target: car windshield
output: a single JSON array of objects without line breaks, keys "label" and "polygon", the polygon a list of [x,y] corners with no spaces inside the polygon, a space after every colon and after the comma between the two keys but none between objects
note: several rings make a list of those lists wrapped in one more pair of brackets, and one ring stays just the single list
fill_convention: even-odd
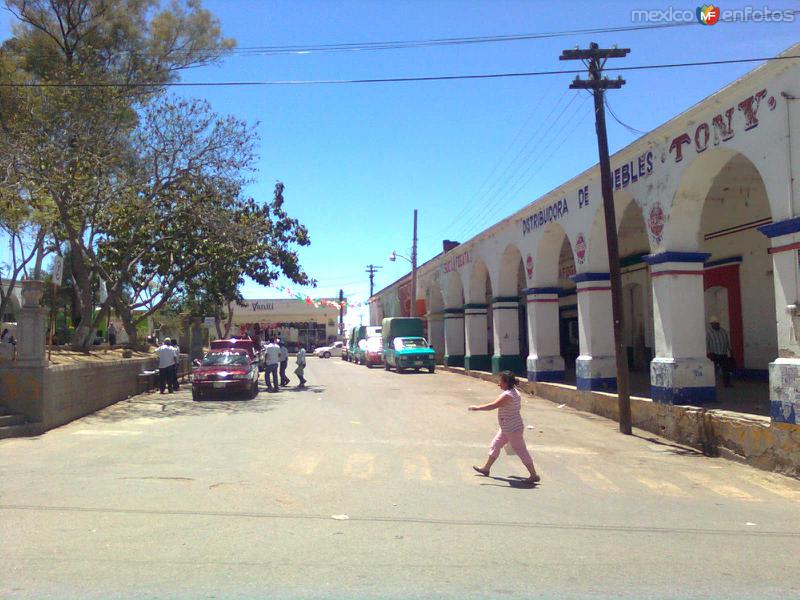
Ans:
[{"label": "car windshield", "polygon": [[426,340],[423,338],[399,338],[395,340],[394,345],[397,350],[413,348],[427,348],[428,346]]},{"label": "car windshield", "polygon": [[215,353],[211,354],[207,354],[202,361],[203,366],[248,365],[250,362],[246,354],[238,353]]}]

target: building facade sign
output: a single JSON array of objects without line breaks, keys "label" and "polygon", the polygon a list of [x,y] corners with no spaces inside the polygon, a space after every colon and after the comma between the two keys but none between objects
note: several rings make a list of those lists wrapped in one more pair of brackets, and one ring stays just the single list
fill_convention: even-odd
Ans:
[{"label": "building facade sign", "polygon": [[460,269],[471,262],[471,255],[469,251],[466,251],[451,258],[446,261],[443,266],[444,273],[446,274]]},{"label": "building facade sign", "polygon": [[706,150],[710,142],[716,146],[733,138],[735,134],[733,123],[733,117],[737,109],[744,115],[744,132],[759,126],[758,113],[762,99],[766,99],[770,111],[774,110],[777,103],[773,96],[768,96],[768,89],[763,89],[744,99],[735,106],[728,107],[724,112],[713,117],[711,123],[703,122],[696,127],[692,135],[685,133],[673,138],[668,151],[673,155],[675,164],[682,161],[684,146],[693,145],[698,154]]},{"label": "building facade sign", "polygon": [[537,211],[522,220],[523,235],[526,235],[543,226],[550,222],[560,220],[569,214],[569,210],[568,203],[565,197],[553,204]]}]

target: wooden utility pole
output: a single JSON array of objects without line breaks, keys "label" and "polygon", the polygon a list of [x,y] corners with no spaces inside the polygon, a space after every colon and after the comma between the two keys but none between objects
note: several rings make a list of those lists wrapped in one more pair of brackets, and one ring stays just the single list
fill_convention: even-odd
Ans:
[{"label": "wooden utility pole", "polygon": [[621,433],[630,435],[632,431],[627,354],[624,350],[622,336],[622,325],[623,311],[621,275],[611,174],[605,119],[604,103],[604,90],[609,89],[619,89],[626,82],[620,77],[613,81],[601,75],[607,58],[618,58],[625,57],[631,49],[601,49],[597,43],[591,43],[588,50],[564,50],[559,60],[583,60],[588,67],[589,80],[582,80],[577,76],[569,89],[587,89],[592,90],[594,101],[605,224],[608,252],[612,301],[612,310],[619,410],[619,426]]},{"label": "wooden utility pole", "polygon": [[378,269],[383,268],[377,265],[369,264],[366,268],[366,273],[368,273],[370,281],[370,297],[372,297],[374,290],[374,276]]},{"label": "wooden utility pole", "polygon": [[417,284],[417,234],[417,209],[414,209],[413,220],[413,239],[411,259],[412,265],[411,301],[411,311],[410,315],[413,317],[417,316],[416,298]]}]

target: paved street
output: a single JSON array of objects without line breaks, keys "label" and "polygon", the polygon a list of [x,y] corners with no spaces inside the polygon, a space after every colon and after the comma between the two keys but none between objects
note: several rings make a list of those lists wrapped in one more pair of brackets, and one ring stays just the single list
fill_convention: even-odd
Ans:
[{"label": "paved street", "polygon": [[315,597],[580,598],[800,598],[800,483],[721,459],[712,459],[639,431],[633,438],[618,435],[615,423],[534,398],[525,397],[526,437],[544,481],[534,489],[518,482],[526,472],[515,456],[501,455],[489,479],[475,475],[470,466],[482,460],[497,425],[495,413],[467,413],[467,405],[495,399],[495,385],[449,373],[402,374],[310,357],[307,375],[311,389],[259,395],[256,400],[191,402],[188,385],[175,395],[141,395],[37,438],[1,440],[0,552],[1,598],[307,598]]}]

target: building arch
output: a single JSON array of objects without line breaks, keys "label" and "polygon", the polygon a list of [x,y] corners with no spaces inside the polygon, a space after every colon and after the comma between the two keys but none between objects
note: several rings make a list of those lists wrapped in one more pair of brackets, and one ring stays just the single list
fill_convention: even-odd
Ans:
[{"label": "building arch", "polygon": [[700,229],[702,216],[709,193],[721,175],[726,176],[732,174],[731,165],[748,165],[755,171],[766,196],[766,190],[763,177],[756,163],[743,152],[728,148],[714,148],[697,156],[686,168],[681,176],[669,208],[669,215],[663,223],[663,233],[658,229],[661,222],[657,211],[664,209],[657,202],[649,207],[648,221],[650,233],[657,245],[672,251],[698,251],[702,244]]},{"label": "building arch", "polygon": [[[559,263],[565,240],[569,244],[568,236],[562,226],[557,223],[550,223],[542,233],[537,245],[530,279],[532,287],[542,287],[558,285],[560,274]],[[571,243],[568,251],[572,253]]]}]

